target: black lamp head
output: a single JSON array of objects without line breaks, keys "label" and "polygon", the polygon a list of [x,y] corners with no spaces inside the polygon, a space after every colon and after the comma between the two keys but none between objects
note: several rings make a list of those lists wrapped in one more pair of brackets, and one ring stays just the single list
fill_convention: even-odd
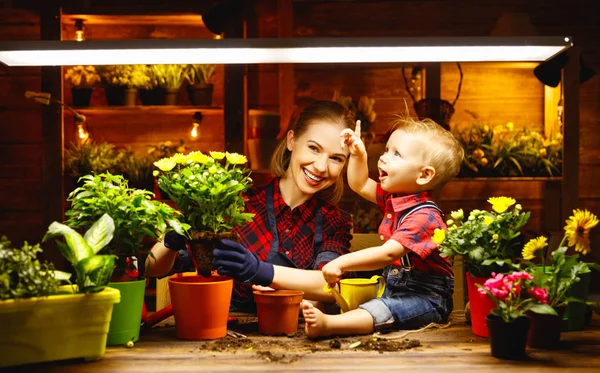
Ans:
[{"label": "black lamp head", "polygon": [[[538,79],[539,81],[548,86],[553,87],[557,87],[562,78],[562,70],[566,65],[568,61],[568,57],[566,53],[562,53],[547,61],[543,62],[534,69],[534,74]],[[583,83],[590,79],[595,75],[595,71],[586,65],[585,64],[582,57],[580,55],[580,66],[579,83]]]},{"label": "black lamp head", "polygon": [[226,31],[233,20],[241,14],[241,9],[242,7],[237,0],[223,0],[202,13],[202,18],[205,25],[212,33],[219,35]]}]

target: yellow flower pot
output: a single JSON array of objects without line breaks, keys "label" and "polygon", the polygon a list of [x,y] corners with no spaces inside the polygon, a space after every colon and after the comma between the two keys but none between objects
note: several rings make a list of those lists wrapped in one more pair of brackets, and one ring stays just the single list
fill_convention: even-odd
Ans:
[{"label": "yellow flower pot", "polygon": [[[0,367],[78,358],[89,360],[99,359],[105,352],[106,340],[113,308],[113,304],[120,302],[120,291],[107,287],[101,292],[90,294],[69,294],[35,298],[0,301],[0,323],[2,331],[0,335]],[[60,291],[71,291],[71,286],[62,286]]]}]

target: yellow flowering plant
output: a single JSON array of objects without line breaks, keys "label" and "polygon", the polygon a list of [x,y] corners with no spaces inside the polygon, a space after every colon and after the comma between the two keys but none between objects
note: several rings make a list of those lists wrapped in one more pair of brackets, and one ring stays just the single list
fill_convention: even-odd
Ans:
[{"label": "yellow flowering plant", "polygon": [[463,256],[466,271],[475,277],[491,277],[493,273],[507,273],[512,270],[519,270],[519,265],[514,261],[520,259],[520,251],[523,246],[523,237],[520,231],[529,220],[530,212],[524,212],[519,204],[511,197],[492,197],[487,200],[491,205],[491,210],[472,210],[466,220],[462,209],[451,212],[451,218],[447,222],[447,232],[441,229],[436,229],[433,239],[438,245],[441,255],[445,257]]},{"label": "yellow flowering plant", "polygon": [[82,88],[89,88],[93,87],[100,82],[101,79],[94,66],[74,66],[68,69],[65,74],[65,81],[69,83],[71,87]]},{"label": "yellow flowering plant", "polygon": [[[566,222],[564,229],[565,233],[557,249],[552,252],[550,265],[546,266],[546,258],[548,247],[547,237],[542,236],[534,238],[525,244],[522,250],[522,256],[528,265],[528,272],[532,274],[536,285],[548,291],[548,305],[555,307],[560,307],[572,302],[585,302],[581,299],[571,297],[569,291],[575,283],[581,281],[581,275],[588,273],[593,269],[600,270],[600,266],[596,263],[587,263],[579,260],[579,253],[586,256],[590,251],[589,231],[599,223],[597,216],[589,211],[576,209]],[[576,253],[572,255],[567,255],[567,250],[572,246]],[[539,261],[542,266],[535,266]]]},{"label": "yellow flowering plant", "polygon": [[491,128],[487,124],[477,122],[464,125],[455,126],[452,133],[465,149],[465,156],[459,176],[469,177],[473,176],[486,177],[541,176],[560,176],[562,161],[562,136],[560,132],[551,138],[547,138],[538,132],[530,129],[526,126],[517,130],[512,122]]},{"label": "yellow flowering plant", "polygon": [[160,189],[164,190],[183,214],[187,222],[195,232],[209,232],[217,234],[231,231],[234,227],[243,225],[252,220],[254,214],[245,212],[245,201],[242,194],[251,186],[252,180],[249,175],[249,170],[242,165],[247,163],[246,157],[237,153],[221,152],[211,152],[207,155],[197,151],[186,155],[177,153],[170,157],[161,159],[154,163],[157,169],[153,173],[157,178]]}]

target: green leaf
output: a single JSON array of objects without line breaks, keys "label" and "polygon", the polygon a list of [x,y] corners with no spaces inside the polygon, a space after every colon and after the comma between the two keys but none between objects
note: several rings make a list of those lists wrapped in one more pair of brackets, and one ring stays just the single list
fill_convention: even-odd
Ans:
[{"label": "green leaf", "polygon": [[534,303],[534,304],[527,307],[528,309],[529,310],[535,313],[541,314],[552,315],[557,315],[556,310],[547,304]]},{"label": "green leaf", "polygon": [[60,281],[70,281],[68,280],[72,277],[71,273],[61,271],[57,270],[54,270],[54,278]]},{"label": "green leaf", "polygon": [[113,219],[109,215],[105,213],[95,222],[85,234],[84,239],[92,249],[95,255],[111,241],[113,237],[113,233],[115,228]]},{"label": "green leaf", "polygon": [[77,273],[79,291],[86,293],[100,291],[109,284],[110,278],[115,267],[115,262],[116,256],[112,255],[95,255],[79,262],[74,266]]},{"label": "green leaf", "polygon": [[47,232],[41,241],[44,242],[49,238],[59,236],[64,236],[67,246],[70,251],[65,257],[73,264],[75,264],[80,261],[93,255],[94,255],[94,251],[89,246],[81,235],[71,228],[63,224],[54,221],[49,227]]}]

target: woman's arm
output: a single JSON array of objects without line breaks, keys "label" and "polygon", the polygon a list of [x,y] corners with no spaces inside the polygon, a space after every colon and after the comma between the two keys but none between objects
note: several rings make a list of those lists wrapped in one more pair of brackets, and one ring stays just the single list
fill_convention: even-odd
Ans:
[{"label": "woman's arm", "polygon": [[163,242],[158,242],[152,247],[151,251],[154,256],[154,258],[150,255],[146,258],[144,275],[150,277],[159,277],[167,275],[173,267],[177,254],[176,252],[171,250],[164,245]]}]

